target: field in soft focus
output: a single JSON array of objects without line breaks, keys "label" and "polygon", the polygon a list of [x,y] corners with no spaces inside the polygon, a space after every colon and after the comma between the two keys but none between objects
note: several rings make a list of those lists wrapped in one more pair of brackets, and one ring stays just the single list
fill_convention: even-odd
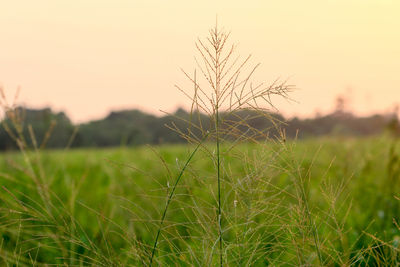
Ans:
[{"label": "field in soft focus", "polygon": [[[320,265],[321,257],[324,265],[335,266],[347,264],[363,265],[392,264],[397,261],[400,232],[397,224],[400,214],[400,149],[399,142],[384,136],[366,139],[321,138],[313,140],[302,140],[285,144],[273,143],[241,145],[228,152],[229,145],[224,146],[222,194],[224,251],[224,261],[230,266],[295,265],[299,264]],[[193,147],[181,145],[156,147],[57,150],[1,153],[0,158],[0,265],[16,266],[53,264],[110,266],[147,264],[167,195]],[[196,266],[213,265],[218,262],[216,245],[218,238],[216,203],[216,184],[213,148],[211,144],[195,156],[180,182],[167,215],[156,257],[157,265]]]}]

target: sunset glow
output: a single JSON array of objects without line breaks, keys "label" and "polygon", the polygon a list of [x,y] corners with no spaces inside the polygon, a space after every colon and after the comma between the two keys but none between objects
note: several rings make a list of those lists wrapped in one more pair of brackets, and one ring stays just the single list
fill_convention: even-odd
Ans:
[{"label": "sunset glow", "polygon": [[50,106],[56,110],[65,110],[73,121],[79,122],[101,117],[112,109],[139,108],[157,114],[161,110],[173,111],[179,106],[189,106],[187,99],[173,86],[183,80],[180,67],[190,71],[194,68],[195,42],[197,38],[206,36],[209,28],[213,26],[218,15],[218,23],[231,33],[231,41],[238,44],[238,50],[242,56],[253,54],[253,62],[262,64],[257,76],[270,83],[277,78],[287,79],[299,89],[291,95],[296,102],[282,102],[277,105],[283,113],[290,116],[309,116],[317,112],[328,112],[333,109],[335,96],[346,93],[351,108],[360,115],[387,111],[400,102],[400,1],[217,1],[142,1],[106,0],[64,1],[39,0],[35,1],[1,1],[0,6],[0,82],[10,96],[21,85],[20,101],[31,107]]}]

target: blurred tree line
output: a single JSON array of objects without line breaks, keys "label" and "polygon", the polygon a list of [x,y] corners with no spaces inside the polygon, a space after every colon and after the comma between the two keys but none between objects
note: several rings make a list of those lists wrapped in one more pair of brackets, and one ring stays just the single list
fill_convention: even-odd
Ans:
[{"label": "blurred tree line", "polygon": [[[32,132],[38,146],[45,146],[49,148],[61,148],[69,145],[73,147],[96,147],[119,146],[130,146],[146,144],[178,143],[186,141],[176,132],[169,128],[181,129],[183,134],[190,133],[195,136],[200,136],[202,131],[208,130],[213,124],[205,114],[191,114],[182,109],[178,109],[175,113],[159,117],[136,110],[113,111],[106,118],[77,125],[73,124],[64,112],[55,113],[50,108],[38,109],[19,108],[23,117],[20,125],[28,144],[32,147]],[[226,133],[234,134],[229,128],[230,123],[236,121],[247,121],[241,127],[240,132],[252,135],[246,129],[250,129],[254,132],[262,131],[265,135],[259,136],[253,135],[256,139],[266,135],[272,136],[280,135],[272,121],[278,124],[280,129],[284,130],[287,138],[308,138],[318,136],[334,135],[345,136],[364,136],[377,135],[387,132],[396,136],[400,136],[400,128],[398,119],[396,114],[376,115],[365,117],[358,117],[341,109],[337,109],[332,114],[305,119],[296,118],[286,119],[278,114],[260,114],[252,110],[243,111],[239,114],[222,114],[225,120]],[[12,124],[6,113],[0,131],[0,150],[16,149],[16,144],[4,126]],[[28,125],[31,125],[32,130],[30,133]]]}]

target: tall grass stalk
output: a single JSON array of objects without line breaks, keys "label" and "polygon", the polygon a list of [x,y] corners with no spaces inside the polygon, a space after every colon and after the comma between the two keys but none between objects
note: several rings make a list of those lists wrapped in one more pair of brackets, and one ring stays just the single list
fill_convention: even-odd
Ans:
[{"label": "tall grass stalk", "polygon": [[[188,92],[177,85],[175,86],[186,95],[193,102],[189,121],[181,119],[189,124],[188,131],[180,129],[174,125],[171,127],[190,142],[197,143],[206,130],[212,129],[211,134],[214,138],[216,151],[209,153],[215,165],[215,174],[217,182],[217,190],[216,202],[218,242],[219,266],[224,265],[223,213],[224,175],[225,168],[223,164],[223,157],[237,145],[244,141],[257,142],[268,139],[268,129],[262,132],[251,125],[251,121],[259,119],[271,121],[273,125],[277,126],[275,119],[270,114],[275,109],[271,99],[272,95],[288,98],[287,93],[291,91],[292,87],[284,82],[276,81],[270,85],[262,83],[255,83],[251,80],[260,63],[252,67],[248,67],[251,55],[241,60],[239,56],[235,56],[236,45],[227,45],[230,34],[220,29],[217,24],[209,32],[209,37],[204,41],[198,39],[196,46],[199,56],[199,61],[196,57],[196,67],[193,77],[183,70],[184,74],[194,87],[194,93]],[[192,121],[193,113],[200,114],[201,112],[207,115],[214,124],[208,128],[200,118],[196,122]],[[224,141],[230,142],[230,147],[222,152],[222,145]],[[196,75],[198,69],[204,79],[198,79]],[[242,115],[250,112],[250,115]]]},{"label": "tall grass stalk", "polygon": [[154,242],[152,249],[149,265],[152,266],[160,234],[161,234],[162,229],[169,205],[173,197],[176,190],[176,188],[183,175],[185,171],[192,159],[199,149],[202,144],[206,139],[208,135],[206,135],[201,142],[198,143],[198,144],[187,159],[185,163],[175,180],[175,182],[170,192],[167,197],[166,203],[161,217],[160,222]]},{"label": "tall grass stalk", "polygon": [[223,264],[223,256],[222,258],[223,252],[222,225],[221,189],[221,166],[220,143],[219,120],[220,120],[219,115],[220,89],[221,83],[221,73],[220,52],[220,47],[222,39],[219,40],[217,23],[216,23],[213,40],[215,40],[213,45],[215,50],[215,93],[216,97],[215,106],[215,127],[216,139],[217,161],[217,169],[218,191],[218,218],[219,240],[219,244],[220,266],[224,265]]}]

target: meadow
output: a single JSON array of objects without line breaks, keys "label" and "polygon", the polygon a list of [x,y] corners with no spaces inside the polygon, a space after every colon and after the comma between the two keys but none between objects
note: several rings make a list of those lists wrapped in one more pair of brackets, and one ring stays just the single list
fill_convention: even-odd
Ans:
[{"label": "meadow", "polygon": [[[235,55],[236,45],[228,45],[229,34],[216,26],[210,30],[207,38],[196,43],[197,52],[196,67],[194,73],[181,70],[188,83],[175,86],[190,99],[191,107],[186,116],[176,118],[182,123],[165,122],[180,141],[186,140],[188,144],[132,147],[126,146],[107,149],[71,149],[77,130],[72,133],[64,150],[46,150],[46,143],[51,139],[52,125],[44,135],[37,135],[33,126],[24,120],[23,109],[8,102],[3,93],[0,103],[5,115],[1,125],[20,152],[3,152],[0,157],[0,262],[5,266],[274,266],[394,266],[399,260],[400,228],[398,224],[400,159],[398,139],[389,133],[369,138],[333,137],[304,139],[286,138],[285,123],[272,115],[278,110],[274,105],[276,97],[290,100],[289,93],[295,89],[285,81],[276,80],[269,84],[252,81],[259,64],[248,67],[251,55],[242,59]],[[264,120],[271,122],[268,127],[257,127]]]},{"label": "meadow", "polygon": [[[397,222],[400,206],[398,201],[400,162],[398,141],[385,136],[365,139],[339,138],[321,138],[313,140],[290,141],[283,144],[271,141],[260,144],[241,144],[232,150],[225,144],[221,150],[230,154],[223,160],[222,199],[223,264],[229,266],[350,266],[389,266],[397,263],[400,232]],[[166,145],[153,147],[29,151],[2,153],[1,158],[1,213],[0,222],[1,243],[0,258],[3,266],[89,266],[129,266],[147,265],[168,193],[194,146]],[[164,266],[213,266],[218,264],[218,234],[215,166],[207,154],[207,149],[201,149],[193,158],[178,184],[163,226],[153,264]]]}]

